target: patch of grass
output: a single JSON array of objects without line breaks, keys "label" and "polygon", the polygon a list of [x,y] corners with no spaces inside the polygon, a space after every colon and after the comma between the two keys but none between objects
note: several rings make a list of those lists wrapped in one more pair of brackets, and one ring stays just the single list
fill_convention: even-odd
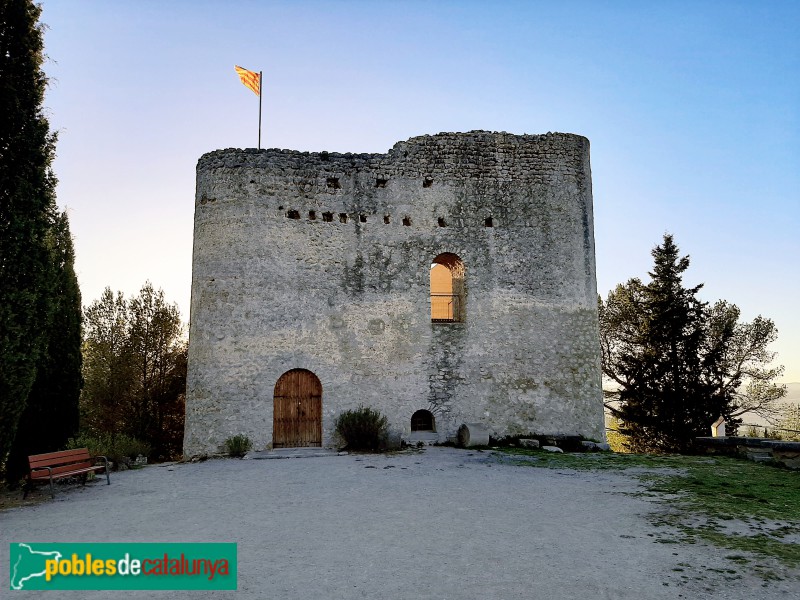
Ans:
[{"label": "patch of grass", "polygon": [[708,528],[698,528],[694,533],[703,540],[719,547],[759,555],[773,557],[790,566],[800,566],[800,545],[781,542],[768,534],[744,535],[730,535]]},{"label": "patch of grass", "polygon": [[698,464],[704,464],[714,460],[707,457],[673,455],[627,454],[606,452],[600,453],[553,453],[541,450],[521,448],[493,448],[493,449],[516,458],[523,464],[527,461],[534,461],[536,466],[551,468],[563,468],[579,470],[613,470],[665,468],[682,469]]},{"label": "patch of grass", "polygon": [[245,456],[252,448],[252,442],[249,437],[243,434],[237,434],[225,440],[224,444],[227,452],[231,457],[236,457],[240,458]]},{"label": "patch of grass", "polygon": [[[734,551],[776,559],[788,566],[800,566],[800,544],[786,542],[785,536],[800,534],[800,473],[772,466],[726,457],[594,453],[590,454],[553,454],[529,449],[503,448],[502,460],[520,465],[556,469],[627,471],[645,483],[647,489],[633,495],[656,498],[672,507],[672,512],[652,517],[653,525],[673,528],[678,534],[655,538],[655,542],[667,544],[678,543],[691,544],[701,541]],[[767,567],[757,572],[766,580],[778,577]],[[729,559],[740,564],[748,562],[750,558],[734,553]]]},{"label": "patch of grass", "polygon": [[733,554],[731,555],[727,555],[725,558],[731,561],[746,564],[750,562],[750,559],[743,555],[737,554]]},{"label": "patch of grass", "polygon": [[687,472],[660,478],[649,487],[651,491],[667,494],[677,494],[682,496],[681,503],[694,511],[719,519],[763,519],[800,522],[800,474],[777,468],[725,457],[719,457],[710,462],[695,462],[686,466]]}]

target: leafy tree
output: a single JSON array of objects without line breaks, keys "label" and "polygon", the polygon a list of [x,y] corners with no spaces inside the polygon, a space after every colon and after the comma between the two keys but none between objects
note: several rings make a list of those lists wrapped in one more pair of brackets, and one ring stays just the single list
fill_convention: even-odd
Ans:
[{"label": "leafy tree", "polygon": [[721,415],[727,420],[729,429],[734,432],[742,414],[751,411],[763,412],[786,391],[771,382],[782,370],[766,368],[773,356],[766,347],[778,335],[771,321],[759,317],[750,324],[738,322],[739,309],[723,300],[710,307],[696,297],[702,285],[684,288],[682,278],[689,265],[689,256],[681,257],[671,235],[665,235],[663,243],[652,251],[655,264],[648,284],[634,278],[613,290],[599,307],[603,373],[612,386],[605,391],[608,409],[620,423],[619,432],[628,437],[628,446],[635,451],[688,451],[695,437],[708,434],[710,424]]},{"label": "leafy tree", "polygon": [[129,340],[136,376],[136,392],[128,406],[132,414],[133,435],[152,442],[155,448],[163,452],[169,443],[162,434],[170,432],[165,426],[169,421],[174,426],[174,418],[177,410],[181,416],[180,437],[182,444],[183,395],[185,391],[186,361],[186,344],[182,343],[181,336],[183,330],[177,305],[166,304],[162,290],[154,291],[149,281],[141,290],[139,295],[128,303],[129,319]]},{"label": "leafy tree", "polygon": [[55,152],[56,135],[50,132],[42,107],[47,80],[41,68],[43,60],[42,26],[37,23],[41,9],[28,0],[0,0],[0,464],[9,451],[36,375],[38,362],[45,347],[53,310],[53,275],[52,254],[48,241],[55,218],[55,179],[51,167]]},{"label": "leafy tree", "polygon": [[99,300],[94,301],[84,312],[84,323],[83,366],[84,386],[81,396],[81,426],[94,434],[128,430],[125,408],[132,390],[133,369],[128,340],[128,318],[127,303],[121,291],[116,295],[107,287]]},{"label": "leafy tree", "polygon": [[122,433],[150,443],[154,458],[178,455],[182,448],[187,348],[177,305],[165,303],[163,291],[155,291],[148,281],[136,297],[126,300],[121,292],[115,296],[108,287],[100,298],[85,310],[84,372],[85,384],[81,398],[81,408],[84,429],[96,434]]},{"label": "leafy tree", "polygon": [[792,441],[800,441],[800,405],[791,403],[786,403],[778,409],[778,429],[782,439]]},{"label": "leafy tree", "polygon": [[74,269],[74,250],[66,213],[62,213],[57,217],[51,236],[52,263],[56,267],[54,297],[55,305],[46,346],[39,363],[36,376],[9,455],[7,470],[8,479],[12,481],[19,479],[28,470],[27,455],[53,451],[63,448],[69,438],[77,433],[79,422],[79,398],[82,384],[81,325],[82,318],[80,293]]},{"label": "leafy tree", "polygon": [[720,300],[709,309],[707,317],[710,336],[723,351],[722,368],[717,374],[716,385],[732,398],[732,416],[737,418],[747,414],[755,414],[773,421],[780,411],[778,401],[786,395],[787,387],[773,381],[784,373],[784,366],[771,366],[777,353],[769,351],[768,346],[777,339],[778,332],[773,321],[759,315],[750,323],[739,323],[740,311],[736,305]]}]

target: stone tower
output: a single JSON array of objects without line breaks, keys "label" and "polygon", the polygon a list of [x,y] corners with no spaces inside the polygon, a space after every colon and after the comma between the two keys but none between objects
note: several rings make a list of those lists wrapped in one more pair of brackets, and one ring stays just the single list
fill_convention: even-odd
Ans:
[{"label": "stone tower", "polygon": [[416,137],[396,144],[387,154],[314,153],[285,150],[221,150],[202,155],[197,166],[190,338],[186,409],[185,454],[216,452],[227,437],[244,432],[257,446],[333,445],[333,422],[340,412],[365,404],[387,415],[392,431],[405,437],[452,438],[463,422],[483,422],[495,436],[562,433],[604,438],[597,312],[589,141],[573,134],[517,135],[477,131]]}]

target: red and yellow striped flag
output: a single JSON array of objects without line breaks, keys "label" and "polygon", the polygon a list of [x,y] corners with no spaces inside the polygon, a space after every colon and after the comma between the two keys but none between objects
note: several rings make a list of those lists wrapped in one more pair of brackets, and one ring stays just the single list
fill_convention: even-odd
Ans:
[{"label": "red and yellow striped flag", "polygon": [[260,95],[260,77],[259,73],[253,72],[235,65],[235,69],[241,80],[244,85],[253,91],[256,95]]}]

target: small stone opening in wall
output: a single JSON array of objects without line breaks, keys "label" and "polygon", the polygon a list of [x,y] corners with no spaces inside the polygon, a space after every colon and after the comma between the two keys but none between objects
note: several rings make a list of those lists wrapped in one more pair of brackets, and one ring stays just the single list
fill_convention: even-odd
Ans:
[{"label": "small stone opening in wall", "polygon": [[424,410],[418,410],[411,416],[411,431],[422,431],[435,432],[435,420],[433,415],[430,411],[422,409]]},{"label": "small stone opening in wall", "polygon": [[443,217],[439,217],[437,222],[439,227],[446,227],[446,223],[444,218]]},{"label": "small stone opening in wall", "polygon": [[331,212],[325,212],[322,214],[323,220],[323,222],[332,222],[333,220],[333,213]]},{"label": "small stone opening in wall", "polygon": [[278,210],[282,210],[280,211],[284,210],[284,205],[283,207],[282,205],[278,207]]},{"label": "small stone opening in wall", "polygon": [[388,179],[382,178],[376,178],[375,188],[385,188],[388,181]]},{"label": "small stone opening in wall", "polygon": [[256,183],[255,180],[251,179],[249,183],[251,184],[255,184]]},{"label": "small stone opening in wall", "polygon": [[390,215],[385,215],[383,219],[384,224],[389,224],[390,222]]},{"label": "small stone opening in wall", "polygon": [[309,220],[316,220],[316,213],[314,210],[310,210],[308,214],[308,216]]},{"label": "small stone opening in wall", "polygon": [[493,218],[490,216],[485,218],[484,225],[486,227],[493,227]]},{"label": "small stone opening in wall", "polygon": [[348,215],[345,213],[340,213],[339,216],[339,221],[342,223],[347,223],[348,219]]},{"label": "small stone opening in wall", "polygon": [[291,219],[299,219],[300,217],[299,211],[295,210],[289,210],[286,216]]},{"label": "small stone opening in wall", "polygon": [[364,214],[360,214],[359,217],[359,222],[364,223],[368,222],[367,221],[367,216]]},{"label": "small stone opening in wall", "polygon": [[410,226],[411,224],[411,218],[409,217],[404,217],[402,221],[403,225],[406,226]]},{"label": "small stone opening in wall", "polygon": [[330,177],[326,179],[327,186],[328,188],[335,189],[340,189],[341,185],[339,181],[339,178],[335,177]]},{"label": "small stone opening in wall", "polygon": [[428,188],[432,186],[433,180],[434,179],[426,177],[423,181],[423,188]]}]

